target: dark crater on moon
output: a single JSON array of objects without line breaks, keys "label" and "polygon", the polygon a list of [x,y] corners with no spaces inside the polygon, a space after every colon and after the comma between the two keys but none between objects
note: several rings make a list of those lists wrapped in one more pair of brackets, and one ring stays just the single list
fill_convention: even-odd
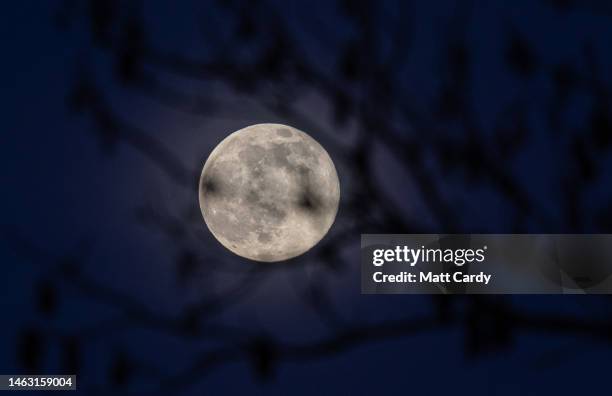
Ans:
[{"label": "dark crater on moon", "polygon": [[265,157],[266,152],[265,148],[258,145],[252,144],[248,144],[245,148],[240,150],[238,155],[241,160],[244,160],[245,164],[253,166],[263,157]]},{"label": "dark crater on moon", "polygon": [[[277,222],[281,222],[288,214],[278,206],[271,202],[263,200],[259,192],[252,189],[248,191],[248,192],[245,198],[248,203],[253,206],[258,208],[271,218]],[[261,218],[258,218],[258,223],[261,222]]]},{"label": "dark crater on moon", "polygon": [[281,128],[277,130],[277,134],[282,137],[290,137],[292,136],[292,132],[287,128]]},{"label": "dark crater on moon", "polygon": [[262,232],[258,234],[258,241],[264,243],[272,241],[272,236],[268,233]]}]

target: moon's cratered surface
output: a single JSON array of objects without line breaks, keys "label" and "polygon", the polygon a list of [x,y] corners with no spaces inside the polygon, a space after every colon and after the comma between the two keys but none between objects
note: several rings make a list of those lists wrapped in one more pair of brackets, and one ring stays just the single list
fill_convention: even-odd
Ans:
[{"label": "moon's cratered surface", "polygon": [[214,149],[205,163],[199,182],[199,203],[205,221],[209,229],[220,243],[235,254],[252,260],[270,262],[286,260],[304,253],[317,244],[326,234],[334,221],[338,208],[340,193],[339,180],[332,160],[323,147],[306,133],[283,124],[257,124],[245,128],[231,134]]}]

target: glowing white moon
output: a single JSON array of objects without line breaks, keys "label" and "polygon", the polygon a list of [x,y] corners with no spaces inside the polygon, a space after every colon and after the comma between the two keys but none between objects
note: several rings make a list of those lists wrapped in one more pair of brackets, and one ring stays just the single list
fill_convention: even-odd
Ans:
[{"label": "glowing white moon", "polygon": [[199,203],[205,221],[210,231],[221,244],[239,256],[258,261],[274,262],[288,259],[302,254],[317,244],[326,234],[334,221],[338,208],[340,193],[339,180],[332,160],[323,147],[306,133],[283,124],[256,124],[233,133],[226,138],[212,151],[203,168],[199,184]]}]

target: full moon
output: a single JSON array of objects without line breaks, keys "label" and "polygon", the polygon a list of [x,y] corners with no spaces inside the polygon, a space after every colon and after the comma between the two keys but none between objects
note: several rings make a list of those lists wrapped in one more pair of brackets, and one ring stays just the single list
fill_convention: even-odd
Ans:
[{"label": "full moon", "polygon": [[213,150],[204,165],[199,182],[199,204],[206,224],[213,235],[220,243],[235,254],[255,261],[272,262],[285,260],[301,255],[317,244],[327,233],[335,219],[339,204],[340,192],[339,180],[332,160],[323,147],[309,135],[295,128],[280,124],[256,124],[232,133]]}]

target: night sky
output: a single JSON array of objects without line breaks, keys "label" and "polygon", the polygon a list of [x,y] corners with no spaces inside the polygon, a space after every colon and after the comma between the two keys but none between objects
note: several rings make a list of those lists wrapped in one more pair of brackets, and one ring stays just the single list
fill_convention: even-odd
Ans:
[{"label": "night sky", "polygon": [[[360,295],[359,242],[360,233],[610,233],[612,229],[612,54],[612,7],[603,1],[385,1],[381,2],[213,1],[209,2],[67,1],[5,3],[0,14],[2,118],[0,139],[3,212],[0,257],[4,269],[0,355],[0,374],[77,373],[82,394],[282,394],[435,394],[461,392],[502,395],[589,392],[608,387],[612,308],[606,296],[437,297]],[[337,166],[342,190],[338,219],[322,243],[300,258],[277,264],[257,264],[230,254],[210,235],[198,209],[197,179],[209,152],[228,134],[246,126],[265,122],[289,124],[310,134],[325,147]],[[511,311],[560,321],[530,322],[505,313]]]}]

